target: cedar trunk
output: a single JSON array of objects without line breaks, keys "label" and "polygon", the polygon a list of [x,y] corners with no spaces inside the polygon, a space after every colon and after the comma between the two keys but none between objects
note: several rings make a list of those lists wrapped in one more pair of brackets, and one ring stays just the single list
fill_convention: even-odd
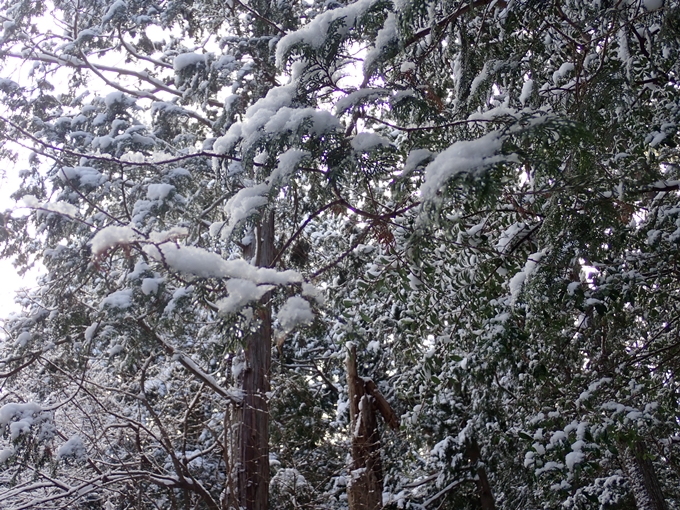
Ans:
[{"label": "cedar trunk", "polygon": [[[240,374],[239,381],[243,396],[242,406],[233,409],[230,418],[231,443],[227,461],[232,473],[227,508],[251,510],[268,510],[269,480],[269,414],[267,394],[270,390],[271,343],[272,335],[271,309],[268,303],[271,295],[267,294],[261,301],[256,315],[259,322],[258,328],[248,334],[245,340],[244,355],[244,367]],[[274,217],[273,212],[260,222],[254,246],[256,264],[260,267],[268,267],[274,259]]]},{"label": "cedar trunk", "polygon": [[652,462],[643,441],[638,441],[629,447],[624,447],[624,460],[630,485],[636,504],[638,510],[666,510],[668,509],[657,477]]},{"label": "cedar trunk", "polygon": [[477,466],[476,472],[477,476],[476,484],[477,484],[480,501],[482,510],[495,510],[495,502],[486,471],[482,465],[480,465],[481,453],[478,443],[473,439],[468,442],[466,454],[471,463]]},{"label": "cedar trunk", "polygon": [[350,472],[350,481],[348,485],[348,502],[350,510],[378,510],[382,508],[382,469],[380,455],[379,431],[377,427],[374,397],[366,392],[366,382],[358,376],[356,364],[356,347],[352,345],[349,349],[346,361],[347,376],[350,406],[351,445],[352,462]]}]

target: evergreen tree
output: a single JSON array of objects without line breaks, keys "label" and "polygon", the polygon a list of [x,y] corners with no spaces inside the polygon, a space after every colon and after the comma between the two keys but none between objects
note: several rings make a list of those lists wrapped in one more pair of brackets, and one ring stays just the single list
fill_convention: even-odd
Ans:
[{"label": "evergreen tree", "polygon": [[38,264],[44,272],[35,290],[19,298],[24,312],[7,320],[2,356],[0,499],[10,508],[348,508],[359,504],[346,491],[366,474],[347,459],[357,414],[376,412],[348,400],[344,358],[356,347],[357,376],[383,396],[401,421],[398,434],[379,422],[382,500],[387,508],[675,508],[679,503],[677,392],[678,316],[677,252],[680,7],[676,0],[500,1],[361,0],[346,2],[85,1],[3,2],[2,154],[24,181],[14,196],[20,205],[2,215],[2,253],[23,269]]}]

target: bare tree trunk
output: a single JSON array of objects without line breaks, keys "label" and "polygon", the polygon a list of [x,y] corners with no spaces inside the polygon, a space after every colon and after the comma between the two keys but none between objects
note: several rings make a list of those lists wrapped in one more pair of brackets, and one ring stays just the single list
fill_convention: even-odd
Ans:
[{"label": "bare tree trunk", "polygon": [[[234,407],[229,418],[231,423],[227,433],[231,432],[229,458],[227,462],[232,478],[224,505],[226,509],[268,510],[269,480],[269,414],[267,394],[270,390],[270,377],[272,327],[271,310],[267,302],[271,296],[267,294],[262,300],[256,314],[259,321],[257,329],[248,334],[245,340],[243,367],[239,375],[239,381],[243,396],[243,401],[241,407]],[[266,218],[261,221],[254,244],[256,265],[260,267],[268,267],[274,258],[274,215],[271,211]]]},{"label": "bare tree trunk", "polygon": [[356,364],[356,346],[350,346],[346,360],[348,386],[349,390],[352,454],[352,461],[348,486],[348,501],[350,510],[378,510],[382,508],[382,469],[380,455],[380,444],[376,418],[376,410],[374,404],[374,398],[366,392],[366,383],[358,376]]},{"label": "bare tree trunk", "polygon": [[667,506],[659,482],[643,441],[637,441],[630,447],[622,445],[624,452],[623,456],[628,478],[631,488],[638,510],[667,510]]}]

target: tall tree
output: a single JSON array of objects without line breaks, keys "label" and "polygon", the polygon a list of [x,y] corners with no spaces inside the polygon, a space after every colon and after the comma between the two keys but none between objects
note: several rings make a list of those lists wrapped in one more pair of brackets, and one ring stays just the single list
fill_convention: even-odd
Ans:
[{"label": "tall tree", "polygon": [[99,508],[347,508],[347,489],[355,479],[345,454],[356,439],[356,393],[345,384],[345,344],[356,346],[356,373],[369,378],[402,420],[398,435],[371,424],[384,440],[370,458],[382,467],[382,503],[389,508],[672,508],[678,504],[677,329],[678,150],[680,9],[676,0],[508,1],[359,0],[355,2],[88,1],[3,3],[2,151],[24,180],[15,197],[26,207],[2,214],[2,251],[24,269],[39,262],[45,270],[36,290],[21,297],[24,313],[7,320],[1,367],[2,499],[14,508],[84,506]]}]

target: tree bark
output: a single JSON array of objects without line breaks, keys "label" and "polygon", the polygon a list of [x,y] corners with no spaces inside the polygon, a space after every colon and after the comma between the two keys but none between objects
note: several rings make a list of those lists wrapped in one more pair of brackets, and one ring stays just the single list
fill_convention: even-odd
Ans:
[{"label": "tree bark", "polygon": [[643,441],[637,441],[631,446],[622,446],[624,449],[624,462],[631,488],[638,510],[667,510],[668,508],[652,463],[650,459],[645,445]]},{"label": "tree bark", "polygon": [[[256,315],[259,321],[259,327],[246,336],[243,357],[244,366],[239,375],[239,380],[243,396],[242,406],[233,408],[230,417],[231,425],[227,431],[231,433],[229,457],[227,461],[232,477],[226,500],[225,509],[268,510],[269,480],[269,414],[267,394],[270,390],[269,378],[270,374],[272,329],[271,310],[268,301],[270,297],[269,293],[262,298]],[[275,256],[274,239],[274,215],[272,211],[260,222],[254,244],[256,266],[268,267]]]},{"label": "tree bark", "polygon": [[349,348],[346,360],[347,378],[349,391],[351,434],[351,445],[352,462],[350,468],[350,480],[348,484],[348,502],[350,510],[378,510],[382,508],[382,469],[380,455],[379,433],[376,420],[376,411],[373,397],[366,392],[366,382],[358,376],[356,364],[356,348],[353,344]]},{"label": "tree bark", "polygon": [[476,472],[477,476],[477,481],[476,479],[480,500],[482,510],[495,510],[495,503],[488,478],[484,467],[480,466],[481,452],[478,444],[473,438],[468,444],[466,454],[470,461],[477,466]]}]

